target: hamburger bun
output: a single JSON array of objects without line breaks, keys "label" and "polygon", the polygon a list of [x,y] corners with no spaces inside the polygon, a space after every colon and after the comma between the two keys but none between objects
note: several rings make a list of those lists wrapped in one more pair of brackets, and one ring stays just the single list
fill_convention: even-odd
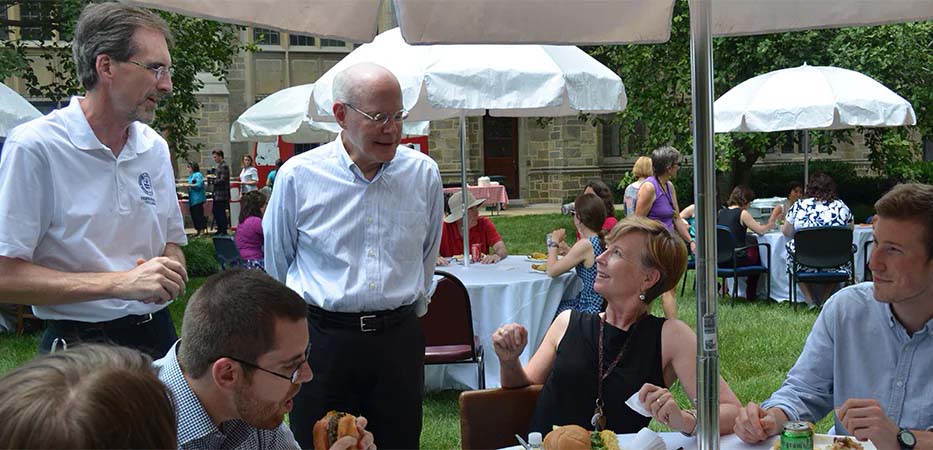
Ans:
[{"label": "hamburger bun", "polygon": [[583,428],[577,425],[567,425],[556,428],[547,434],[543,442],[543,446],[544,450],[590,450],[590,432]]},{"label": "hamburger bun", "polygon": [[591,432],[577,425],[570,425],[566,426],[556,427],[544,438],[543,445],[544,450],[619,450],[618,439],[615,433],[610,430],[604,430],[600,432]]},{"label": "hamburger bun", "polygon": [[351,436],[359,440],[361,436],[357,428],[356,421],[357,418],[351,414],[337,411],[330,411],[321,419],[314,424],[313,431],[313,441],[315,450],[328,450],[336,441],[345,436]]}]

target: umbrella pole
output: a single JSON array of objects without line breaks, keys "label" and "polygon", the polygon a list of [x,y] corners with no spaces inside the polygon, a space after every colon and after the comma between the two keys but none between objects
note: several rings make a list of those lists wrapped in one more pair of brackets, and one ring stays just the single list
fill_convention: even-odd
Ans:
[{"label": "umbrella pole", "polygon": [[802,133],[800,142],[801,148],[804,153],[804,191],[806,191],[809,179],[809,172],[808,167],[809,161],[810,145],[809,130],[803,130]]},{"label": "umbrella pole", "polygon": [[461,218],[462,226],[463,248],[463,255],[464,267],[468,267],[470,263],[469,238],[469,227],[467,213],[468,206],[466,201],[468,191],[467,186],[466,163],[467,165],[466,152],[466,125],[465,114],[462,110],[459,115],[460,131],[461,174],[461,183],[462,214]]},{"label": "umbrella pole", "polygon": [[697,250],[696,261],[697,293],[697,380],[696,393],[698,450],[719,450],[719,380],[717,324],[716,262],[715,173],[714,169],[715,153],[713,142],[713,72],[712,41],[710,28],[711,0],[690,0],[693,128],[693,149],[695,181],[694,189],[697,208]]}]

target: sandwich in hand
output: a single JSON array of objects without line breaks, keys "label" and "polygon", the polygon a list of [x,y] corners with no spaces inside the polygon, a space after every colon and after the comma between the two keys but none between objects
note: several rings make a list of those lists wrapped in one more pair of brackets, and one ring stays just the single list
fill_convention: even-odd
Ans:
[{"label": "sandwich in hand", "polygon": [[351,436],[358,440],[361,438],[360,434],[357,427],[357,419],[354,415],[347,413],[335,411],[330,411],[321,419],[314,424],[313,431],[313,441],[315,450],[328,450],[336,441],[345,436]]}]

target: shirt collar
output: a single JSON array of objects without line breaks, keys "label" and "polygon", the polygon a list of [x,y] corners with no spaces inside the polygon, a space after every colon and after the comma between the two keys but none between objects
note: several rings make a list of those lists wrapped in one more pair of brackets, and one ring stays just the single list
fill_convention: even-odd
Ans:
[{"label": "shirt collar", "polygon": [[[881,303],[881,304],[886,322],[891,329],[900,329],[905,336],[909,336],[905,327],[899,321],[894,314],[892,309],[892,305],[888,303]],[[933,338],[933,319],[926,321],[923,327],[914,334],[914,336],[926,334]]]},{"label": "shirt collar", "polygon": [[381,178],[386,178],[386,182],[391,178],[388,173],[393,163],[399,156],[398,149],[394,158],[386,163],[383,163],[372,180],[366,179],[361,170],[351,159],[347,150],[343,144],[343,131],[341,131],[336,140],[337,148],[337,155],[341,163],[341,167],[345,167],[349,172],[351,181],[354,176],[368,184],[377,182]]},{"label": "shirt collar", "polygon": [[[90,125],[81,107],[80,101],[86,97],[73,96],[67,107],[61,110],[69,137],[74,146],[82,150],[95,150],[106,149],[105,145],[100,142]],[[128,156],[142,153],[152,148],[155,142],[151,139],[147,143],[143,136],[146,126],[134,121],[129,127],[127,141],[120,151],[121,155],[128,152]]]},{"label": "shirt collar", "polygon": [[162,381],[172,392],[176,410],[178,430],[178,442],[179,446],[220,431],[210,418],[200,401],[191,389],[181,370],[177,360],[177,348],[181,340],[175,343],[164,357],[154,364],[160,368],[159,377]]}]

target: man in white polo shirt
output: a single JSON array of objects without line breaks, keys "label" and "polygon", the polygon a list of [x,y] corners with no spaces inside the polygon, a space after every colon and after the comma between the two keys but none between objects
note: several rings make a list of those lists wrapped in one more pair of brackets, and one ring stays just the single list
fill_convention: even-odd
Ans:
[{"label": "man in white polo shirt", "polygon": [[178,338],[165,304],[184,291],[187,278],[181,246],[187,243],[175,192],[171,160],[165,140],[144,123],[151,122],[158,99],[171,91],[170,31],[162,19],[149,11],[116,3],[103,3],[86,7],[77,23],[72,47],[78,75],[87,92],[85,97],[74,97],[67,107],[18,127],[8,136],[0,162],[0,301],[31,304],[36,315],[50,322],[40,344],[40,352],[85,341],[105,341],[136,348],[156,357],[162,356]]}]

